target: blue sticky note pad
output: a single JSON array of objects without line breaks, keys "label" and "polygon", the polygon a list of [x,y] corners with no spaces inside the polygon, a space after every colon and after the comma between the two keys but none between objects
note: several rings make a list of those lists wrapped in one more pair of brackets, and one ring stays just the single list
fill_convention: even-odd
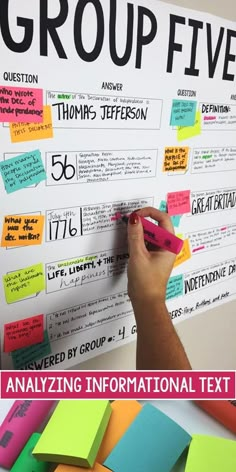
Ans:
[{"label": "blue sticky note pad", "polygon": [[181,275],[174,276],[170,278],[167,285],[166,296],[166,300],[167,300],[183,295],[183,274],[179,274]]},{"label": "blue sticky note pad", "polygon": [[183,126],[187,127],[189,126],[193,126],[195,122],[197,103],[196,101],[182,100],[178,100],[174,99],[172,103],[172,106],[170,124],[172,126]]},{"label": "blue sticky note pad", "polygon": [[44,340],[40,343],[30,346],[26,348],[22,348],[12,352],[12,357],[13,365],[15,370],[20,369],[21,369],[31,362],[36,361],[43,358],[51,353],[51,347],[47,331],[45,329],[44,334]]},{"label": "blue sticky note pad", "polygon": [[183,215],[174,215],[176,216],[171,216],[171,220],[174,227],[178,228],[180,223],[181,217]]},{"label": "blue sticky note pad", "polygon": [[34,151],[19,155],[13,158],[8,159],[0,163],[0,171],[4,182],[5,188],[7,193],[11,193],[21,189],[38,183],[46,179],[46,174],[42,160],[40,151],[36,150]]},{"label": "blue sticky note pad", "polygon": [[113,471],[118,472],[152,472],[156,471],[165,472],[169,472],[172,468],[182,453],[189,444],[191,440],[191,436],[176,423],[158,409],[147,403],[137,416],[129,428],[104,462],[104,466]]},{"label": "blue sticky note pad", "polygon": [[163,212],[167,212],[167,202],[163,200],[160,202],[159,209],[159,210]]}]

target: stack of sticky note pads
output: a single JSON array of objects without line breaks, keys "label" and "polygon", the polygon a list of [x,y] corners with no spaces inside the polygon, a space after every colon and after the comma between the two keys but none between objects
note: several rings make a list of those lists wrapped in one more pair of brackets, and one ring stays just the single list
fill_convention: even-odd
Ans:
[{"label": "stack of sticky note pads", "polygon": [[33,451],[34,457],[42,461],[60,463],[55,472],[72,472],[81,471],[86,467],[99,472],[104,472],[108,470],[119,472],[149,472],[158,469],[164,472],[170,471],[191,440],[189,434],[167,416],[149,404],[142,407],[137,401],[116,401],[111,404],[106,401],[75,401],[61,401],[56,409]]},{"label": "stack of sticky note pads", "polygon": [[200,435],[191,436],[175,422],[148,402],[143,407],[137,401],[121,400],[112,402],[101,400],[64,400],[59,402],[55,410],[42,433],[34,433],[11,469],[12,472],[50,472],[53,465],[55,472],[170,472],[184,452],[188,452],[185,472],[236,472],[236,441]]}]

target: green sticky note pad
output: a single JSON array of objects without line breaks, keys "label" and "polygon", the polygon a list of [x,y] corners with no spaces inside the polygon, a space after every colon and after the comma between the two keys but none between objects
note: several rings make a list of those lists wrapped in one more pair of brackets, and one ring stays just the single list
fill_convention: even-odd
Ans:
[{"label": "green sticky note pad", "polygon": [[51,464],[44,462],[39,462],[32,454],[33,449],[36,445],[41,435],[38,433],[33,433],[11,469],[11,472],[48,472]]},{"label": "green sticky note pad", "polygon": [[185,472],[236,472],[236,441],[211,436],[201,435],[194,435],[190,446],[185,469]]},{"label": "green sticky note pad", "polygon": [[31,295],[35,295],[41,291],[45,289],[45,278],[43,264],[42,263],[24,268],[17,271],[11,272],[3,276],[3,281],[5,293],[6,300],[8,304],[13,303],[17,301],[28,297]]},{"label": "green sticky note pad", "polygon": [[42,434],[33,452],[33,454],[37,459],[56,463],[87,467],[93,467],[97,454],[106,430],[111,413],[111,406],[109,401],[103,400],[92,401],[86,400],[63,400],[60,401]]}]

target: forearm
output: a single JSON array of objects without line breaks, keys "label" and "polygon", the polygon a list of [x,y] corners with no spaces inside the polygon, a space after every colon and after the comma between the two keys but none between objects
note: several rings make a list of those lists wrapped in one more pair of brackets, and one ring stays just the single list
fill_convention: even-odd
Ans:
[{"label": "forearm", "polygon": [[157,301],[151,303],[141,302],[133,304],[137,325],[137,370],[186,370],[191,369],[186,353],[173,325],[164,301]]}]

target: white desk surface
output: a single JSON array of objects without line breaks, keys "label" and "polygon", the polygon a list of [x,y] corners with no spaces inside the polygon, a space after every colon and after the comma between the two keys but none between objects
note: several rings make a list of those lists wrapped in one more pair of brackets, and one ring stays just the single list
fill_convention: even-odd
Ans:
[{"label": "white desk surface", "polygon": [[[205,413],[190,401],[151,401],[149,403],[158,408],[164,413],[174,420],[190,434],[196,433],[205,434],[236,440],[236,436],[231,433],[212,418]],[[0,425],[5,417],[13,402],[12,400],[0,400]],[[174,468],[172,472],[183,472],[185,464],[185,456],[182,456]],[[0,472],[6,472],[6,470],[0,467]],[[144,404],[147,402],[142,402],[140,403]]]}]

